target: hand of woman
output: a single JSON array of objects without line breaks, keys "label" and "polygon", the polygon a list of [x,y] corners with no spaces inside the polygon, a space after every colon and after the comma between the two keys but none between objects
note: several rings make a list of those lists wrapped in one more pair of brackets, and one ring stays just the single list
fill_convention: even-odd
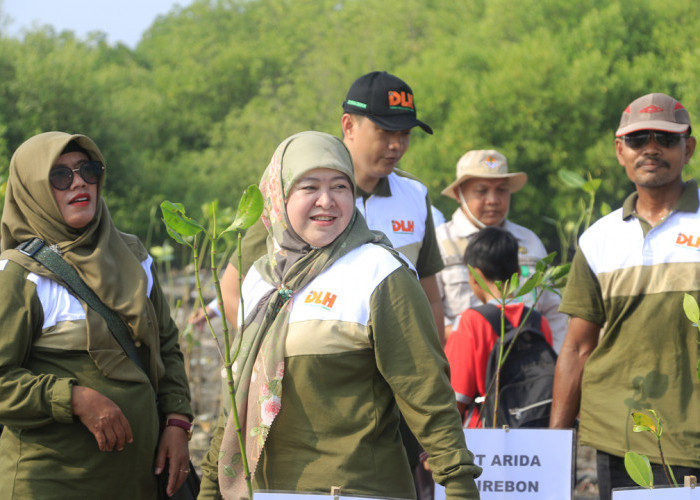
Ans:
[{"label": "hand of woman", "polygon": [[111,451],[116,447],[117,451],[121,451],[126,443],[133,442],[132,430],[128,421],[118,406],[108,398],[92,388],[74,385],[72,389],[71,403],[73,412],[95,437],[100,451]]},{"label": "hand of woman", "polygon": [[205,306],[205,308],[198,308],[192,313],[188,319],[188,323],[194,326],[198,331],[202,331],[206,323],[207,316],[210,319],[216,316],[216,312],[209,307],[210,306]]},{"label": "hand of woman", "polygon": [[[162,473],[167,461],[169,478],[166,493],[170,496],[177,492],[184,482],[190,472],[189,467],[189,456],[187,432],[182,428],[174,426],[166,426],[161,435],[155,465],[156,465],[155,474],[158,475]],[[166,416],[166,418],[177,418],[183,420],[188,420],[186,416],[172,413]]]}]

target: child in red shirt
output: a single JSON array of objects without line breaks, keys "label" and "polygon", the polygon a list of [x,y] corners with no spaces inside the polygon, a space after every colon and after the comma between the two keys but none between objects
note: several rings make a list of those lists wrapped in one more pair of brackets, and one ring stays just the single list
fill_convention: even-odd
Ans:
[{"label": "child in red shirt", "polygon": [[[484,395],[487,364],[490,353],[501,332],[495,332],[483,315],[472,309],[467,309],[460,316],[457,328],[448,337],[445,349],[451,372],[451,383],[456,396],[458,408],[464,419],[464,426],[471,428],[482,427],[478,410],[466,412],[473,406],[475,398]],[[520,272],[518,264],[518,244],[516,238],[508,232],[498,227],[490,226],[482,229],[471,238],[465,253],[464,262],[473,268],[489,288],[489,293],[482,289],[470,272],[469,282],[474,294],[484,303],[491,302],[496,304],[501,295],[495,281],[506,282],[513,274]],[[509,303],[505,307],[505,316],[514,327],[518,326],[527,310],[523,303]],[[542,315],[540,329],[548,343],[552,345],[552,333],[547,321]]]}]

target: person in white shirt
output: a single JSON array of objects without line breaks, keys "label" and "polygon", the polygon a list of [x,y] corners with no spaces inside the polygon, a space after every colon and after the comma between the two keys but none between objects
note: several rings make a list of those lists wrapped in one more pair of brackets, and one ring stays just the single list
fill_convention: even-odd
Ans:
[{"label": "person in white shirt", "polygon": [[[534,272],[536,263],[548,254],[538,236],[531,230],[507,220],[511,194],[521,189],[527,183],[527,175],[523,172],[509,172],[506,158],[496,150],[471,150],[462,156],[456,164],[456,180],[443,190],[442,194],[457,201],[459,205],[450,220],[436,228],[438,242],[445,267],[437,276],[445,317],[445,332],[447,336],[463,311],[479,304],[479,300],[470,289],[468,269],[462,261],[470,236],[487,226],[497,226],[505,229],[515,236],[519,244],[519,261],[523,278]],[[547,319],[551,326],[555,351],[559,351],[566,331],[567,316],[558,312],[561,297],[546,290],[535,306]],[[535,293],[523,297],[524,304],[531,307]]]}]

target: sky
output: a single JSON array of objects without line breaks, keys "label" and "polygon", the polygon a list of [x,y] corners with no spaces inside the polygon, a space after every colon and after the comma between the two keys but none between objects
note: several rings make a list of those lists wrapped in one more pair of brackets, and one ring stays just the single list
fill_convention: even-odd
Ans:
[{"label": "sky", "polygon": [[23,29],[30,29],[37,23],[41,25],[51,24],[56,31],[71,30],[80,38],[85,38],[88,32],[98,30],[107,34],[107,42],[112,45],[121,42],[133,49],[140,39],[142,34],[158,16],[169,12],[176,6],[188,6],[193,0],[14,0],[0,0],[0,12],[4,19],[10,18],[5,33],[10,36],[20,36]]}]

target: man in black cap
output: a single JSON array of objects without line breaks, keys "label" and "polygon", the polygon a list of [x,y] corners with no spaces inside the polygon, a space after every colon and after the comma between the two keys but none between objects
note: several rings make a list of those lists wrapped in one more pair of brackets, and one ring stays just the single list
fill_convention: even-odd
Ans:
[{"label": "man in black cap", "polygon": [[691,134],[690,115],[679,102],[668,95],[657,93],[638,98],[623,111],[615,141],[616,156],[636,188],[619,209],[597,221],[581,237],[559,310],[572,316],[556,367],[550,428],[571,428],[580,412],[579,434],[581,442],[597,450],[599,492],[601,500],[610,500],[612,488],[636,485],[626,474],[623,457],[628,450],[647,455],[653,465],[654,484],[667,483],[655,439],[647,433],[633,433],[630,413],[634,411],[654,410],[663,423],[662,451],[677,477],[700,474],[700,381],[698,377],[698,330],[684,315],[684,294],[700,299],[700,199],[697,181],[683,181],[682,170],[694,153],[696,140]]},{"label": "man in black cap", "polygon": [[[430,127],[418,119],[412,90],[404,81],[386,72],[375,71],[362,76],[353,83],[343,104],[344,113],[341,119],[343,139],[352,156],[357,186],[356,205],[367,221],[368,226],[387,235],[394,247],[405,255],[416,268],[421,285],[430,303],[442,345],[444,345],[444,329],[443,308],[436,277],[444,266],[435,234],[427,188],[415,178],[395,168],[409,147],[412,128],[418,126],[430,134],[434,133]],[[433,497],[433,484],[431,476],[423,467],[419,459],[421,449],[402,419],[402,435],[413,471],[418,500],[426,500]]]},{"label": "man in black cap", "polygon": [[386,72],[375,71],[358,78],[352,85],[343,104],[344,113],[341,119],[343,139],[352,156],[358,189],[356,205],[365,218],[370,228],[384,232],[397,250],[403,253],[415,266],[422,286],[431,305],[441,341],[444,345],[444,330],[443,309],[435,275],[444,267],[435,235],[427,188],[421,182],[395,167],[409,148],[411,130],[418,126],[431,135],[432,129],[417,118],[414,96],[410,87],[399,78]]}]

